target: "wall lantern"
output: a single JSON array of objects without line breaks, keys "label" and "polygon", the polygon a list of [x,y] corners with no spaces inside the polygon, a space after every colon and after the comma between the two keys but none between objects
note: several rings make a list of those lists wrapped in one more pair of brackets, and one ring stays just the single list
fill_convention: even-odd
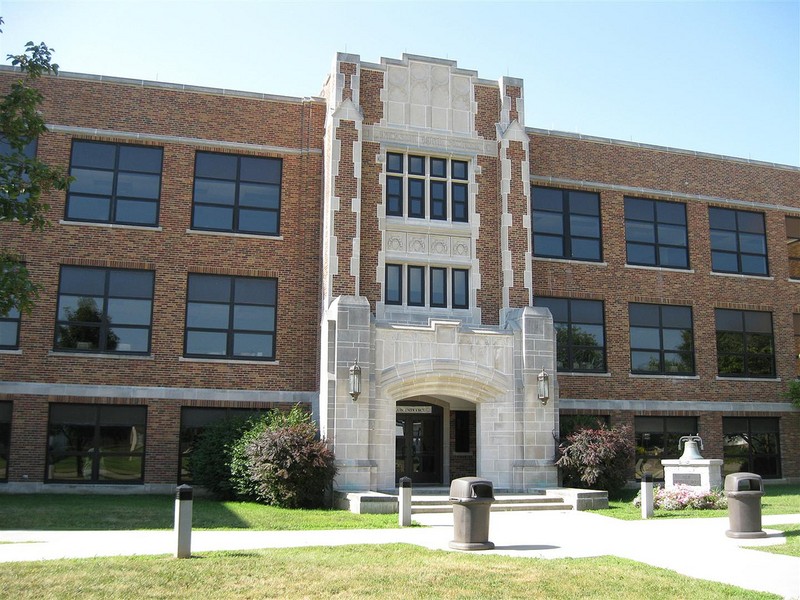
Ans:
[{"label": "wall lantern", "polygon": [[537,377],[538,382],[538,397],[542,404],[542,405],[546,405],[548,400],[550,396],[550,391],[549,376],[542,367],[542,370]]},{"label": "wall lantern", "polygon": [[349,369],[349,392],[354,402],[357,401],[361,391],[361,369],[356,361]]}]

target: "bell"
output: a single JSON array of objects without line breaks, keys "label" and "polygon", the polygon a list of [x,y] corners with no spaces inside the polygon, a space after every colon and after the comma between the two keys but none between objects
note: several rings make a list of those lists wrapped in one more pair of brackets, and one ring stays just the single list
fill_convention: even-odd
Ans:
[{"label": "bell", "polygon": [[698,444],[697,440],[693,439],[687,439],[684,446],[684,451],[680,459],[681,462],[686,462],[696,460],[702,460],[703,458],[699,452],[698,448]]}]

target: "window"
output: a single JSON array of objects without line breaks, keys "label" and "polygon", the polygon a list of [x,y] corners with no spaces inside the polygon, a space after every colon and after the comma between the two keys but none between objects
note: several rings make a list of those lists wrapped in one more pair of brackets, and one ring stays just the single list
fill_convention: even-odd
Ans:
[{"label": "window", "polygon": [[789,265],[789,279],[800,279],[800,217],[786,217],[785,221],[787,234],[787,248]]},{"label": "window", "polygon": [[12,402],[0,402],[0,481],[5,481],[8,477],[8,466],[11,428],[12,406]]},{"label": "window", "polygon": [[191,483],[193,479],[190,467],[190,457],[193,449],[199,437],[208,426],[227,419],[244,419],[258,414],[260,410],[225,408],[203,408],[183,407],[181,411],[179,461],[179,473],[178,480],[179,484]]},{"label": "window", "polygon": [[718,374],[723,377],[774,377],[775,373],[772,321],[771,313],[754,311],[715,309],[718,364]]},{"label": "window", "polygon": [[758,474],[767,479],[781,478],[781,461],[779,439],[779,418],[745,417],[723,417],[723,476],[737,472],[749,472]]},{"label": "window", "polygon": [[277,279],[189,274],[186,319],[185,353],[186,357],[210,357],[236,359],[275,360],[275,345],[277,290]]},{"label": "window", "polygon": [[416,218],[457,222],[468,222],[468,161],[394,153],[389,152],[386,158],[386,215]]},{"label": "window", "polygon": [[609,415],[560,415],[559,420],[559,443],[568,443],[566,437],[584,429],[593,429],[608,428],[610,420]]},{"label": "window", "polygon": [[636,453],[635,477],[640,480],[643,473],[648,473],[658,480],[664,480],[664,472],[660,460],[680,458],[683,448],[678,448],[680,437],[698,434],[696,417],[635,417],[634,422]]},{"label": "window", "polygon": [[472,446],[471,441],[474,437],[474,419],[471,417],[476,413],[468,411],[453,411],[453,451],[456,453],[468,453],[472,451]]},{"label": "window", "polygon": [[156,147],[74,140],[72,147],[70,175],[75,178],[68,188],[65,220],[147,226],[155,226],[158,222],[163,149]]},{"label": "window", "polygon": [[763,213],[711,207],[709,212],[712,264],[712,270],[717,272],[768,276],[766,237]]},{"label": "window", "polygon": [[634,198],[625,198],[624,204],[627,256],[628,264],[685,269],[689,267],[686,210],[685,204]]},{"label": "window", "polygon": [[569,190],[565,190],[534,186],[532,190],[533,216],[533,244],[535,256],[591,261],[601,261],[600,197],[597,193]]},{"label": "window", "polygon": [[6,176],[5,181],[5,188],[1,193],[2,197],[24,202],[29,198],[25,188],[30,181],[26,168],[22,163],[27,160],[32,160],[36,157],[38,141],[36,138],[24,145],[20,154],[12,147],[4,137],[0,136],[0,166]]},{"label": "window", "polygon": [[694,373],[694,362],[692,312],[690,307],[631,303],[629,309],[631,358],[631,371],[635,373],[688,375]]},{"label": "window", "polygon": [[19,347],[20,312],[13,307],[8,313],[0,317],[0,349],[4,350],[15,349]]},{"label": "window", "polygon": [[281,192],[282,160],[278,158],[255,157],[205,152],[196,152],[192,228],[199,230],[245,233],[267,235],[279,235]]},{"label": "window", "polygon": [[606,372],[605,355],[604,310],[603,301],[537,297],[534,305],[549,308],[553,316],[557,345],[557,370],[568,372]]},{"label": "window", "polygon": [[[385,305],[402,305],[404,285],[406,294],[405,301],[407,306],[423,306],[464,309],[469,308],[469,271],[465,269],[450,269],[443,267],[431,267],[427,268],[428,273],[426,278],[426,267],[414,265],[387,264],[385,268]],[[427,278],[429,282],[429,293],[426,298],[425,284]],[[450,274],[449,297],[448,296],[448,270]]]},{"label": "window", "polygon": [[147,407],[136,406],[51,404],[48,428],[47,469],[46,482],[82,483],[137,483],[143,482]]},{"label": "window", "polygon": [[111,353],[147,354],[150,350],[154,275],[152,271],[90,268],[63,265],[60,276],[55,342],[55,349],[62,350]]}]

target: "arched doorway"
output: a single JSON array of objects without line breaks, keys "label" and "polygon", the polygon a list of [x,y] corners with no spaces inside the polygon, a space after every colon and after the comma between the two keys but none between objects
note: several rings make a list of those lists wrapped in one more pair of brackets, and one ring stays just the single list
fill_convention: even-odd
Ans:
[{"label": "arched doorway", "polygon": [[421,402],[399,402],[397,406],[395,426],[395,480],[405,477],[411,478],[413,484],[441,484],[443,468],[443,407]]}]

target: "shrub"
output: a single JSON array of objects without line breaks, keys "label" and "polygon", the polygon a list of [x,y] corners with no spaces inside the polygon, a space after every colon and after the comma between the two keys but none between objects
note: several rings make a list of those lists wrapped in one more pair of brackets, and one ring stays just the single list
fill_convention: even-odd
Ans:
[{"label": "shrub", "polygon": [[[654,486],[654,508],[670,511],[681,510],[689,508],[701,510],[716,509],[726,509],[728,505],[727,498],[722,490],[714,489],[708,491],[700,490],[681,484],[676,484],[672,489],[668,490],[659,486]],[[641,507],[641,492],[632,500],[635,507]]]},{"label": "shrub", "polygon": [[288,427],[299,424],[310,423],[310,414],[303,409],[299,405],[295,405],[288,413],[277,409],[250,419],[245,428],[232,446],[230,454],[230,478],[231,488],[237,499],[242,500],[256,500],[258,496],[257,485],[251,477],[250,460],[247,454],[247,447],[269,428],[273,430],[283,427]]},{"label": "shrub", "polygon": [[251,441],[246,450],[250,471],[250,477],[254,485],[256,499],[267,504],[288,508],[313,508],[323,506],[326,492],[336,473],[333,454],[324,442],[317,439],[317,430],[313,423],[307,422],[278,427],[274,429],[266,428]]},{"label": "shrub", "polygon": [[632,471],[634,450],[634,445],[630,437],[630,427],[610,428],[603,426],[598,429],[581,429],[567,437],[568,446],[560,448],[562,455],[555,464],[562,469],[564,485],[583,488],[597,488],[607,490],[610,496],[616,497],[624,487]]},{"label": "shrub", "polygon": [[231,417],[208,425],[200,435],[189,457],[189,465],[194,483],[203,487],[216,497],[220,499],[233,499],[236,495],[231,480],[231,461],[233,448],[236,442],[250,425],[250,420],[245,417]]}]

